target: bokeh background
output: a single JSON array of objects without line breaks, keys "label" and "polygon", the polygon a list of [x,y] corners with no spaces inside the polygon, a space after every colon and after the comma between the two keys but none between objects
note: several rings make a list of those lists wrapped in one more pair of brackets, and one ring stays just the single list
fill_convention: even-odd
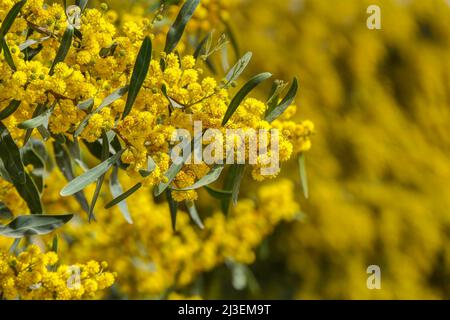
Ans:
[{"label": "bokeh background", "polygon": [[[295,221],[281,223],[272,231],[270,222],[264,234],[272,232],[252,253],[253,245],[243,246],[251,264],[231,264],[207,255],[206,243],[189,226],[180,238],[173,238],[166,204],[153,203],[146,194],[130,204],[137,222],[132,227],[105,212],[100,225],[74,227],[74,234],[83,233],[78,247],[62,244],[67,259],[105,259],[117,269],[126,295],[114,290],[106,298],[148,298],[148,292],[159,292],[164,299],[175,272],[152,276],[145,259],[150,255],[159,256],[169,270],[173,259],[179,259],[189,267],[185,286],[177,289],[174,298],[196,295],[204,298],[340,299],[450,299],[450,69],[450,2],[444,0],[202,0],[202,6],[188,26],[188,34],[202,36],[215,27],[217,36],[228,27],[236,39],[240,52],[253,51],[253,58],[243,78],[268,70],[278,79],[299,78],[300,89],[296,102],[299,121],[309,119],[316,127],[311,150],[305,155],[309,184],[309,199],[303,197],[296,161],[284,166],[281,179],[289,179],[291,183],[282,182],[278,190],[266,189],[262,196],[269,198],[268,194],[281,198],[295,186],[295,200],[300,203],[302,212]],[[145,17],[159,4],[152,0],[119,1],[89,1],[93,7],[105,2],[126,21],[128,15]],[[254,217],[252,206],[245,202],[235,213],[233,232],[252,234],[253,219],[239,225],[239,214]],[[368,265],[378,265],[381,269],[381,290],[369,290],[366,285]],[[368,6],[373,4],[381,8],[381,30],[369,30],[366,25]],[[275,200],[262,210],[267,218],[296,207],[286,195],[290,208],[278,208]],[[242,187],[242,198],[255,199],[259,184],[248,180]],[[197,250],[193,246],[204,247],[200,261],[213,260],[208,267],[196,266]],[[46,196],[49,204],[59,205],[56,185],[54,192]],[[211,211],[211,198],[199,203],[200,212]],[[186,53],[194,51],[185,43],[178,48]],[[258,96],[266,97],[268,87],[262,86]],[[189,225],[187,216],[180,217],[180,226]],[[215,236],[225,238],[228,226]],[[237,57],[229,49],[230,64]],[[139,240],[153,249],[139,247]],[[165,40],[157,35],[154,44]],[[261,241],[257,235],[254,245]]]}]

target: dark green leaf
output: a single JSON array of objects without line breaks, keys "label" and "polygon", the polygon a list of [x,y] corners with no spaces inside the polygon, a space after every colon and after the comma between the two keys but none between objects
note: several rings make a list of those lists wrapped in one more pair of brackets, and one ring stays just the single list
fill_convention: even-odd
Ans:
[{"label": "dark green leaf", "polygon": [[[118,167],[114,166],[111,174],[109,183],[110,185],[110,190],[113,197],[116,198],[120,196],[123,192],[123,189],[119,181],[118,176]],[[117,204],[123,216],[128,223],[131,224],[133,223],[126,201],[127,200],[124,200]]]},{"label": "dark green leaf", "polygon": [[[232,192],[231,199],[235,205],[238,199],[239,192],[241,181],[243,177],[245,169],[245,164],[234,164],[230,166],[230,167],[225,180],[224,185],[224,190]],[[228,213],[229,209],[230,200],[221,200],[222,211],[226,214]]]},{"label": "dark green leaf", "polygon": [[249,63],[252,57],[252,52],[248,52],[243,55],[229,71],[226,76],[227,84],[227,85],[231,83],[232,81],[236,81],[245,69]]},{"label": "dark green leaf", "polygon": [[232,46],[236,57],[239,57],[240,55],[240,51],[238,43],[235,35],[231,27],[228,22],[224,22],[224,23],[226,27],[226,34],[227,34]]},{"label": "dark green leaf", "polygon": [[133,186],[133,187],[116,197],[107,204],[106,203],[105,209],[108,209],[116,205],[117,204],[119,204],[130,196],[137,191],[142,187],[142,184],[140,182]]},{"label": "dark green leaf", "polygon": [[10,51],[5,39],[3,38],[0,39],[1,47],[3,50],[5,59],[8,64],[13,71],[16,71],[16,67],[14,62]]},{"label": "dark green leaf", "polygon": [[17,127],[21,129],[31,129],[36,128],[40,126],[44,126],[46,129],[48,126],[48,122],[51,115],[54,109],[56,102],[56,100],[53,105],[48,109],[41,113],[37,116],[25,121],[18,124]]},{"label": "dark green leaf", "polygon": [[169,53],[173,51],[177,45],[181,38],[187,23],[191,18],[194,12],[200,1],[201,0],[187,0],[181,9],[175,21],[167,34],[166,42],[164,52]]},{"label": "dark green leaf", "polygon": [[24,200],[26,202],[29,209],[32,214],[42,214],[43,210],[39,190],[34,181],[27,172],[25,178],[25,184],[21,184],[13,182],[16,189],[20,195]]},{"label": "dark green leaf", "polygon": [[175,189],[174,187],[174,190],[180,191],[184,191],[198,189],[202,187],[210,184],[216,181],[220,176],[224,167],[224,165],[215,165],[208,173],[192,185],[188,187],[181,189]]},{"label": "dark green leaf", "polygon": [[192,201],[186,201],[186,206],[190,215],[191,218],[199,228],[203,230],[204,228],[204,226],[196,208],[195,203]]},{"label": "dark green leaf", "polygon": [[293,82],[288,92],[281,102],[275,107],[271,110],[268,110],[268,112],[265,118],[266,121],[271,122],[280,116],[292,103],[297,93],[298,89],[298,83],[296,78],[294,78]]},{"label": "dark green leaf", "polygon": [[221,190],[205,185],[204,187],[209,194],[213,197],[220,200],[225,199],[230,199],[232,195],[232,191]]},{"label": "dark green leaf", "polygon": [[8,106],[1,111],[0,114],[0,120],[6,119],[8,117],[12,114],[17,110],[21,103],[21,101],[15,100],[11,100]]},{"label": "dark green leaf", "polygon": [[25,4],[27,0],[23,0],[19,2],[18,2],[13,6],[4,19],[0,28],[0,38],[4,38],[4,37],[7,33],[14,22],[20,11]]},{"label": "dark green leaf", "polygon": [[146,177],[147,177],[153,172],[156,167],[156,164],[151,156],[149,156],[148,159],[147,169],[145,170],[139,170],[140,175],[145,178]]},{"label": "dark green leaf", "polygon": [[205,45],[209,40],[212,36],[212,31],[211,31],[200,41],[195,50],[194,55],[193,55],[196,60],[200,57],[200,55],[204,53],[205,51],[204,45],[205,47]]},{"label": "dark green leaf", "polygon": [[301,153],[298,159],[300,176],[301,182],[302,187],[305,198],[307,198],[309,197],[309,193],[307,177],[305,162],[305,157],[303,153]]},{"label": "dark green leaf", "polygon": [[234,97],[230,103],[227,110],[221,125],[224,126],[229,120],[245,97],[258,85],[265,80],[272,76],[270,73],[262,73],[255,76],[248,81],[238,92]]},{"label": "dark green leaf", "polygon": [[55,234],[53,238],[52,244],[52,248],[51,250],[56,253],[57,253],[58,249],[58,236]]},{"label": "dark green leaf", "polygon": [[74,28],[73,26],[69,24],[64,33],[61,40],[60,46],[58,50],[49,72],[50,75],[53,75],[55,66],[59,63],[64,61],[64,60],[68,53],[71,46],[74,32]]},{"label": "dark green leaf", "polygon": [[22,159],[24,166],[32,165],[33,169],[31,172],[31,176],[35,183],[38,188],[39,192],[42,192],[44,184],[43,182],[43,178],[45,171],[45,163],[46,157],[42,158],[40,154],[38,154],[34,148],[34,144],[43,143],[39,141],[33,140],[27,143],[24,147],[20,149]]},{"label": "dark green leaf", "polygon": [[[32,117],[33,118],[34,118],[41,114],[45,110],[46,106],[46,104],[38,104],[33,112]],[[33,128],[29,129],[27,129],[25,135],[23,144],[25,145],[27,143],[31,136],[33,131]],[[47,131],[44,132],[42,129],[38,129],[41,135],[43,136],[44,140],[46,140],[50,137],[50,133]]]},{"label": "dark green leaf", "polygon": [[144,40],[139,52],[135,63],[134,68],[130,82],[129,91],[126,104],[123,112],[122,119],[126,117],[130,112],[132,107],[143,84],[148,72],[150,64],[152,52],[152,44],[150,38],[147,36]]},{"label": "dark green leaf", "polygon": [[63,196],[69,196],[74,194],[79,191],[83,190],[86,186],[95,181],[101,176],[108,171],[113,164],[120,159],[120,157],[123,152],[124,151],[120,151],[90,170],[77,177],[71,181],[61,190],[60,195]]},{"label": "dark green leaf", "polygon": [[26,183],[26,175],[21,159],[19,150],[8,130],[1,121],[0,123],[0,157],[6,170],[13,181],[17,184],[22,184]]},{"label": "dark green leaf", "polygon": [[76,5],[81,8],[82,12],[86,7],[87,5],[89,0],[76,0]]},{"label": "dark green leaf", "polygon": [[176,231],[176,221],[178,205],[176,201],[172,198],[172,192],[170,188],[167,188],[166,191],[166,195],[169,206],[171,217],[172,227],[173,231]]},{"label": "dark green leaf", "polygon": [[25,215],[17,217],[7,225],[0,226],[0,235],[13,238],[21,238],[26,236],[37,235],[42,235],[47,234],[60,227],[72,219],[73,215],[71,214],[64,215]]},{"label": "dark green leaf", "polygon": [[19,45],[19,49],[22,51],[28,48],[33,45],[41,43],[51,38],[49,37],[51,36],[47,36],[39,39],[27,39],[26,41]]},{"label": "dark green leaf", "polygon": [[[165,175],[167,178],[167,182],[163,183],[161,183],[155,187],[154,192],[154,196],[158,196],[164,192],[172,182],[176,176],[183,167],[186,160],[188,159],[192,152],[185,152],[187,153],[183,153],[183,158],[181,162],[182,163],[172,163]],[[196,146],[196,145],[200,140],[202,136],[201,134],[195,137],[191,142],[191,147],[192,145]]]},{"label": "dark green leaf", "polygon": [[2,202],[0,200],[0,219],[11,219],[13,218],[13,214],[9,208]]}]

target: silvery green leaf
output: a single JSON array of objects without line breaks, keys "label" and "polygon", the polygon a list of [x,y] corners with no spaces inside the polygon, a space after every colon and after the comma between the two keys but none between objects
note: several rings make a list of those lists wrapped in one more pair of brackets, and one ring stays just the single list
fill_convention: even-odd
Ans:
[{"label": "silvery green leaf", "polygon": [[72,219],[73,215],[71,214],[67,214],[63,215],[24,215],[16,217],[13,221],[6,225],[0,225],[0,235],[7,237],[16,238],[21,238],[26,236],[37,235],[42,235],[47,234],[60,227]]}]

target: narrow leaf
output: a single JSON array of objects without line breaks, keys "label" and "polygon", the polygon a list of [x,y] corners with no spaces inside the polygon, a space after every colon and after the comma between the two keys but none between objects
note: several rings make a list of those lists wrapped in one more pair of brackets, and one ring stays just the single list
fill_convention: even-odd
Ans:
[{"label": "narrow leaf", "polygon": [[156,166],[156,164],[151,156],[149,156],[148,159],[147,169],[145,170],[139,170],[140,175],[145,178],[146,177],[147,177],[155,170]]},{"label": "narrow leaf", "polygon": [[169,206],[169,208],[171,216],[172,228],[175,233],[176,230],[176,221],[178,205],[176,201],[172,198],[172,192],[170,188],[167,188],[166,191],[166,195]]},{"label": "narrow leaf", "polygon": [[195,222],[198,227],[203,230],[204,228],[204,226],[196,208],[195,203],[192,201],[186,201],[186,206],[190,215],[191,219]]},{"label": "narrow leaf", "polygon": [[21,159],[19,150],[8,130],[1,121],[0,123],[0,157],[6,170],[13,181],[18,184],[24,184],[26,181],[26,175]]},{"label": "narrow leaf", "polygon": [[243,72],[249,63],[252,57],[252,52],[248,52],[243,55],[229,71],[226,76],[227,83],[231,83],[232,81],[236,81]]},{"label": "narrow leaf", "polygon": [[248,81],[238,92],[234,97],[230,103],[226,112],[224,118],[222,122],[223,127],[229,120],[245,97],[258,85],[265,80],[273,76],[269,73],[262,73],[255,76]]},{"label": "narrow leaf", "polygon": [[6,225],[0,225],[0,235],[13,238],[21,238],[26,236],[37,235],[42,235],[47,234],[60,227],[72,219],[73,215],[71,214],[64,215],[24,215],[16,217],[13,221]]},{"label": "narrow leaf", "polygon": [[47,36],[39,39],[28,39],[24,42],[19,45],[19,49],[22,51],[28,48],[33,45],[41,43],[51,38],[49,37],[51,36]]},{"label": "narrow leaf", "polygon": [[[89,220],[90,222],[93,218],[95,221],[94,213],[94,209],[104,181],[105,176],[104,172],[98,179],[96,185],[96,186],[91,202],[89,209]],[[102,154],[101,158],[102,162],[106,161],[109,155],[109,143],[107,135],[104,129],[102,132]]]},{"label": "narrow leaf", "polygon": [[218,189],[205,185],[204,187],[209,194],[213,197],[220,200],[225,199],[230,199],[232,195],[232,191],[222,190]]},{"label": "narrow leaf", "polygon": [[216,165],[204,176],[192,185],[188,187],[181,189],[173,189],[179,191],[184,191],[198,189],[204,186],[206,186],[214,182],[219,178],[221,173],[222,173],[224,166],[225,165]]},{"label": "narrow leaf", "polygon": [[143,84],[148,72],[150,64],[152,52],[152,44],[150,38],[147,36],[144,40],[137,57],[130,82],[129,91],[126,104],[123,112],[122,119],[126,117],[131,111],[132,107]]},{"label": "narrow leaf", "polygon": [[[231,191],[231,199],[235,205],[237,203],[240,187],[241,181],[243,177],[245,169],[245,164],[233,164],[229,169],[224,184],[224,190]],[[230,200],[222,200],[221,204],[222,210],[226,215],[228,213],[229,209]]]},{"label": "narrow leaf", "polygon": [[85,9],[87,5],[89,0],[76,0],[76,5],[81,8],[82,11],[84,11],[84,9]]},{"label": "narrow leaf", "polygon": [[55,102],[51,107],[32,119],[27,120],[18,124],[17,127],[21,129],[29,129],[36,128],[40,126],[48,127],[48,122],[51,115],[54,109],[56,102],[55,100]]},{"label": "narrow leaf", "polygon": [[[65,178],[69,181],[73,180],[75,176],[73,170],[71,159],[69,152],[65,149],[63,145],[55,141],[53,143],[55,160],[58,167]],[[85,212],[89,212],[89,206],[87,200],[83,191],[80,191],[74,194],[77,201]]]},{"label": "narrow leaf", "polygon": [[1,47],[3,50],[5,59],[8,64],[13,71],[16,71],[16,67],[10,51],[5,39],[3,38],[0,39]]},{"label": "narrow leaf", "polygon": [[120,151],[90,170],[77,177],[71,181],[61,190],[60,195],[63,196],[69,196],[75,193],[84,189],[88,185],[96,180],[102,175],[107,172],[114,163],[119,160],[121,155],[124,151]]},{"label": "narrow leaf", "polygon": [[293,82],[288,92],[281,102],[274,108],[268,112],[268,113],[265,118],[266,121],[271,122],[280,116],[292,103],[295,98],[296,95],[298,90],[298,83],[296,78],[294,78]]},{"label": "narrow leaf", "polygon": [[41,200],[39,190],[34,181],[27,172],[24,179],[26,179],[24,184],[20,184],[13,181],[14,186],[20,195],[24,200],[26,202],[29,209],[32,214],[43,214],[43,209]]},{"label": "narrow leaf", "polygon": [[[109,183],[110,187],[110,191],[113,197],[116,198],[120,196],[123,192],[123,189],[119,181],[118,176],[118,167],[114,166],[111,174]],[[118,202],[118,206],[122,214],[125,219],[129,224],[133,224],[133,222],[125,199],[119,203]]]},{"label": "narrow leaf", "polygon": [[0,113],[0,120],[6,119],[8,117],[12,114],[17,110],[21,103],[21,101],[15,100],[11,100],[7,107],[3,109]]},{"label": "narrow leaf", "polygon": [[200,1],[201,0],[187,0],[181,9],[175,21],[167,34],[166,42],[164,52],[169,53],[173,51],[177,45],[181,38],[187,23],[191,18],[194,12]]},{"label": "narrow leaf", "polygon": [[[128,91],[129,86],[125,86],[118,89],[113,92],[103,100],[101,104],[91,113],[84,118],[79,125],[75,131],[74,136],[75,137],[79,136],[83,131],[84,129],[88,124],[91,117],[95,114],[99,112],[105,107],[111,104],[119,99],[125,95]],[[90,108],[91,106],[87,107]]]},{"label": "narrow leaf", "polygon": [[23,0],[21,1],[16,3],[11,9],[6,16],[1,25],[0,30],[0,38],[4,38],[4,37],[7,33],[14,22],[20,11],[25,4],[27,0]]},{"label": "narrow leaf", "polygon": [[64,60],[68,53],[71,46],[74,32],[74,28],[73,26],[69,24],[64,33],[61,40],[60,46],[58,50],[49,72],[50,75],[53,75],[55,66],[59,63],[64,61]]},{"label": "narrow leaf", "polygon": [[0,201],[0,219],[11,219],[13,218],[13,214],[12,212],[4,203]]},{"label": "narrow leaf", "polygon": [[309,192],[308,185],[306,168],[305,163],[305,157],[303,153],[301,153],[298,159],[300,176],[302,188],[303,189],[304,197],[307,198],[309,197]]},{"label": "narrow leaf", "polygon": [[142,187],[142,184],[140,182],[133,186],[133,187],[116,197],[107,204],[106,203],[105,209],[108,209],[116,205],[117,204],[119,204],[130,196],[137,191]]}]

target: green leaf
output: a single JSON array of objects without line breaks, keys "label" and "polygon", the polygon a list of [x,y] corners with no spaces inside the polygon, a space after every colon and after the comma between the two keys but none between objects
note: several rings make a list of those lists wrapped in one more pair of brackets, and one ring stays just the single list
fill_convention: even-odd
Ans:
[{"label": "green leaf", "polygon": [[105,209],[108,209],[118,204],[119,204],[130,196],[137,191],[142,187],[142,183],[138,183],[128,190],[117,196],[107,204],[106,203]]},{"label": "green leaf", "polygon": [[176,221],[178,205],[176,201],[172,198],[172,190],[169,188],[167,188],[166,191],[166,195],[169,206],[169,208],[171,216],[172,228],[175,233],[176,230]]},{"label": "green leaf", "polygon": [[[104,181],[105,176],[104,172],[97,180],[96,186],[91,202],[89,209],[89,220],[90,222],[93,218],[95,221],[94,213],[94,209]],[[109,155],[109,143],[107,135],[105,131],[106,130],[102,130],[102,153],[101,158],[102,162],[106,161]]]},{"label": "green leaf", "polygon": [[175,189],[174,187],[174,190],[180,191],[184,191],[198,189],[202,187],[210,184],[214,182],[219,178],[221,173],[222,173],[224,166],[219,164],[220,165],[215,165],[208,173],[192,185],[188,187],[181,189]]},{"label": "green leaf", "polygon": [[4,37],[8,32],[10,28],[14,22],[20,11],[25,4],[27,0],[23,0],[19,2],[18,2],[13,6],[4,19],[0,28],[0,38],[4,38]]},{"label": "green leaf", "polygon": [[59,63],[64,61],[64,60],[68,53],[71,46],[74,32],[74,28],[73,26],[69,24],[64,33],[62,37],[60,45],[55,58],[50,69],[49,74],[53,76],[55,66]]},{"label": "green leaf", "polygon": [[[72,181],[75,177],[73,170],[70,154],[63,145],[55,141],[53,143],[55,161],[58,167],[63,175],[68,181]],[[89,205],[83,191],[80,191],[74,194],[77,201],[85,212],[89,212]]]},{"label": "green leaf", "polygon": [[38,188],[33,180],[27,172],[24,179],[26,179],[24,184],[20,184],[13,181],[14,186],[20,195],[24,200],[26,202],[29,209],[32,214],[42,214],[43,210],[40,194]]},{"label": "green leaf", "polygon": [[94,99],[92,98],[90,98],[77,104],[77,107],[81,110],[88,110],[92,107],[94,103]]},{"label": "green leaf", "polygon": [[236,36],[235,35],[231,27],[228,22],[224,21],[224,22],[226,29],[226,34],[227,34],[230,41],[236,57],[239,57],[240,55],[240,51]]},{"label": "green leaf", "polygon": [[268,107],[268,109],[266,112],[266,114],[270,112],[272,110],[278,105],[280,93],[284,90],[287,85],[284,81],[279,80],[275,80],[273,84],[266,103]]},{"label": "green leaf", "polygon": [[21,238],[26,236],[37,235],[42,235],[47,234],[60,227],[72,219],[73,215],[71,214],[64,215],[25,215],[17,217],[7,225],[0,225],[0,235],[13,238]]},{"label": "green leaf", "polygon": [[204,226],[196,208],[195,203],[192,201],[186,201],[186,206],[190,215],[191,219],[195,222],[198,227],[203,230],[204,228]]},{"label": "green leaf", "polygon": [[[123,192],[123,189],[119,181],[118,176],[118,167],[114,166],[111,174],[109,183],[110,187],[110,191],[113,197],[116,198],[120,196]],[[126,200],[124,200],[117,204],[122,214],[125,219],[129,224],[133,224],[133,222],[127,205]]]},{"label": "green leaf", "polygon": [[126,104],[123,112],[122,119],[126,117],[130,112],[132,107],[143,84],[148,72],[150,64],[152,52],[152,44],[150,38],[147,36],[144,40],[139,52],[135,63],[134,68],[130,82],[129,91]]},{"label": "green leaf", "polygon": [[57,253],[58,249],[58,236],[55,234],[52,241],[52,246],[51,251],[52,251],[56,253]]},{"label": "green leaf", "polygon": [[4,52],[4,56],[6,61],[10,67],[13,71],[16,71],[16,67],[14,62],[10,51],[5,39],[3,38],[0,39],[1,48]]},{"label": "green leaf", "polygon": [[[155,187],[154,192],[154,196],[158,196],[164,192],[172,182],[176,176],[183,167],[185,162],[191,154],[193,152],[190,150],[192,152],[189,152],[183,153],[183,158],[181,162],[182,163],[172,163],[165,175],[167,178],[167,182],[163,183],[161,183]],[[194,146],[199,142],[202,137],[202,134],[200,134],[195,137],[191,142],[191,146],[194,145]]]},{"label": "green leaf", "polygon": [[12,180],[14,182],[17,184],[22,184],[26,183],[26,173],[23,166],[21,159],[19,150],[8,130],[1,121],[0,124],[0,157],[3,162],[4,166]]},{"label": "green leaf", "polygon": [[0,219],[12,219],[14,217],[12,212],[4,203],[0,201]]},{"label": "green leaf", "polygon": [[200,56],[202,54],[205,52],[205,44],[212,38],[213,32],[211,31],[199,42],[194,52],[194,53],[193,57],[197,60]]},{"label": "green leaf", "polygon": [[248,81],[238,92],[234,97],[230,103],[226,112],[224,118],[222,122],[222,126],[224,126],[232,116],[243,100],[255,87],[265,80],[271,77],[273,75],[270,73],[262,73],[255,76]]},{"label": "green leaf", "polygon": [[147,169],[145,170],[139,170],[140,175],[145,178],[146,177],[147,177],[155,170],[156,166],[156,164],[151,156],[149,156],[148,159]]},{"label": "green leaf", "polygon": [[63,196],[69,196],[74,194],[84,189],[86,186],[95,181],[101,176],[108,171],[113,164],[120,159],[120,157],[123,152],[123,150],[120,151],[90,170],[77,177],[71,181],[61,190],[60,195]]},{"label": "green leaf", "polygon": [[[44,144],[38,140],[30,140],[24,147],[20,149],[21,156],[24,166],[33,165],[33,170],[31,171],[31,175],[37,187],[39,192],[42,192],[44,185],[44,180],[45,166],[46,154],[43,158],[35,149],[34,146],[38,144]],[[45,151],[45,147],[44,145],[44,153]]]},{"label": "green leaf", "polygon": [[169,53],[173,51],[177,45],[181,38],[187,23],[191,18],[194,12],[200,1],[201,0],[187,0],[181,9],[175,21],[167,34],[166,42],[164,52]]},{"label": "green leaf", "polygon": [[75,131],[74,136],[75,137],[79,136],[83,131],[86,126],[87,126],[90,119],[93,115],[99,112],[105,107],[111,104],[116,101],[122,97],[127,93],[129,88],[128,86],[125,86],[118,89],[113,92],[102,101],[98,108],[84,118],[79,125]]},{"label": "green leaf", "polygon": [[204,187],[209,194],[213,197],[220,200],[226,199],[230,199],[232,195],[232,191],[222,190],[218,189],[205,185]]},{"label": "green leaf", "polygon": [[41,113],[37,116],[31,119],[22,122],[17,125],[18,128],[23,129],[31,129],[36,128],[40,126],[44,126],[46,129],[48,126],[48,122],[56,104],[56,100],[52,106],[48,109]]},{"label": "green leaf", "polygon": [[[38,104],[33,112],[32,117],[33,118],[37,117],[39,115],[45,110],[46,106],[46,104]],[[30,138],[32,134],[33,130],[33,128],[29,128],[31,129],[27,129],[24,137],[24,141],[23,144],[26,144]],[[50,133],[41,129],[38,129],[41,135],[43,136],[44,140],[46,140],[50,137]]]},{"label": "green leaf", "polygon": [[232,82],[237,80],[239,77],[243,72],[249,63],[252,57],[252,52],[248,52],[243,55],[229,71],[226,76],[227,84],[227,85]]},{"label": "green leaf", "polygon": [[299,168],[301,183],[305,199],[309,197],[309,192],[308,185],[306,168],[305,163],[305,157],[303,153],[299,156],[298,160]]},{"label": "green leaf", "polygon": [[288,92],[281,102],[275,107],[271,110],[268,110],[268,112],[265,118],[266,121],[271,122],[280,116],[292,103],[295,98],[296,95],[298,90],[298,83],[296,78],[294,78],[293,82]]},{"label": "green leaf", "polygon": [[11,100],[7,107],[3,109],[0,113],[0,120],[3,120],[10,116],[12,114],[17,110],[21,103],[21,101],[15,100]]},{"label": "green leaf", "polygon": [[[230,167],[225,180],[224,185],[224,190],[231,191],[231,199],[234,204],[238,203],[237,202],[241,183],[245,170],[245,164],[234,164],[230,166]],[[222,200],[221,204],[222,210],[226,215],[228,213],[229,209],[230,200]]]},{"label": "green leaf", "polygon": [[21,238],[16,238],[13,242],[13,243],[9,249],[9,253],[12,254],[16,253],[17,248],[21,241]]},{"label": "green leaf", "polygon": [[81,8],[82,11],[84,11],[84,9],[85,9],[87,5],[89,0],[76,0],[76,5]]}]

